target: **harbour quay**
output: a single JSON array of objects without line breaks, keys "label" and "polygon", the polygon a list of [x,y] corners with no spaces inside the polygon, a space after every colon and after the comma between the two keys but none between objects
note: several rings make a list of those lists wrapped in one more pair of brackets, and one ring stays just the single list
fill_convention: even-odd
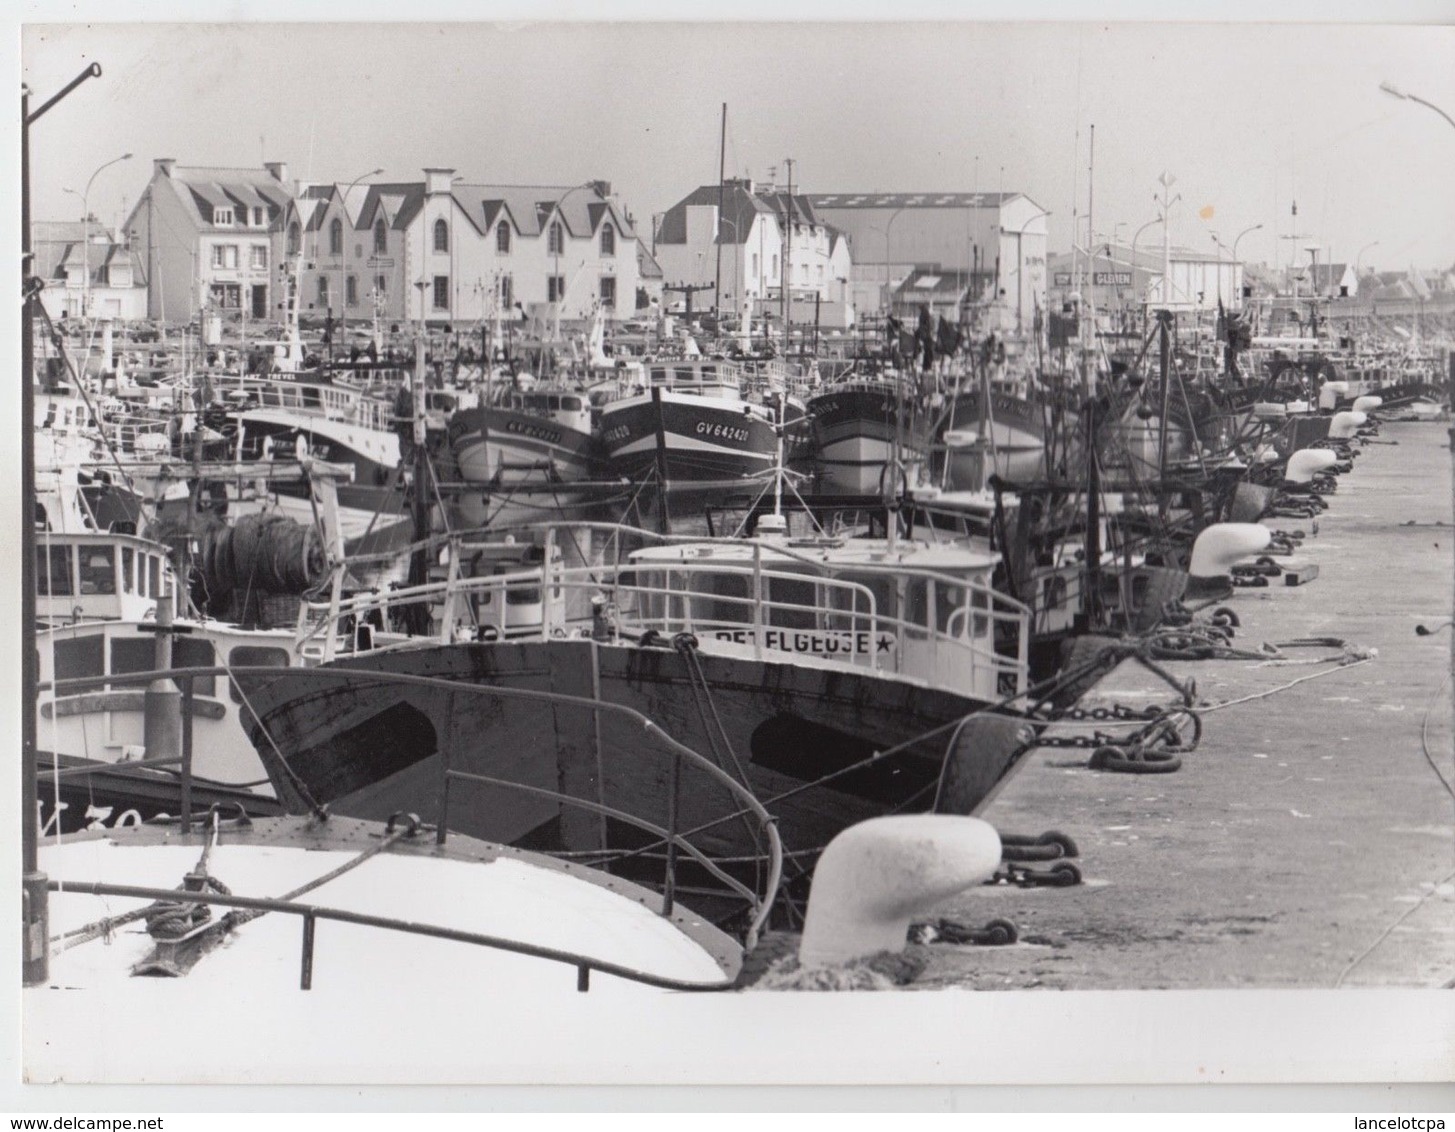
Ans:
[{"label": "harbour quay", "polygon": [[[1074,840],[1084,884],[1067,887],[999,885],[974,888],[936,911],[945,918],[976,925],[1001,917],[1017,925],[1018,943],[1003,947],[930,947],[918,987],[1093,989],[1442,987],[1455,977],[1455,861],[1449,626],[1455,529],[1452,525],[1449,443],[1445,424],[1389,422],[1359,456],[1314,526],[1306,520],[1264,519],[1268,525],[1307,534],[1292,563],[1316,562],[1319,576],[1309,584],[1238,588],[1221,605],[1237,614],[1236,647],[1254,651],[1277,644],[1282,659],[1166,661],[1169,675],[1194,682],[1203,735],[1175,773],[1132,775],[1089,770],[1087,749],[1051,747],[1037,751],[982,815],[1004,834],[1061,831]],[[1176,696],[1164,681],[1134,661],[1123,661],[1079,706],[1087,708],[1163,703]],[[1078,730],[1126,731],[1113,723],[1090,721]],[[1349,645],[1294,645],[1327,638]]]}]

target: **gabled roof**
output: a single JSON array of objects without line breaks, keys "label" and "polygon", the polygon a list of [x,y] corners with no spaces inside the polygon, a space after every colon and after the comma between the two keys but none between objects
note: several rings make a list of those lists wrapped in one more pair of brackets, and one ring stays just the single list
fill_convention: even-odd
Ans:
[{"label": "gabled roof", "polygon": [[1319,286],[1338,284],[1349,269],[1349,265],[1342,263],[1318,264],[1305,269],[1304,278],[1312,278]]},{"label": "gabled roof", "polygon": [[[744,244],[749,237],[752,226],[758,215],[774,215],[768,202],[749,192],[741,183],[731,182],[722,187],[722,223],[719,227],[718,242],[725,244]],[[686,244],[688,207],[717,206],[720,186],[713,184],[699,187],[663,214],[657,233],[657,244]]]},{"label": "gabled roof", "polygon": [[140,254],[124,245],[112,243],[102,245],[92,244],[88,249],[78,242],[66,245],[44,277],[50,279],[79,279],[89,270],[91,287],[102,287],[110,285],[108,272],[112,265],[120,261],[131,267],[134,287],[143,285],[142,264]]},{"label": "gabled roof", "polygon": [[218,167],[194,167],[177,165],[172,167],[170,174],[154,173],[152,184],[170,184],[194,224],[200,227],[211,227],[210,211],[212,207],[235,208],[246,202],[249,208],[263,203],[270,208],[269,222],[274,219],[273,212],[282,210],[292,198],[291,190],[265,169]]},{"label": "gabled roof", "polygon": [[642,240],[638,236],[636,243],[638,270],[641,279],[660,279],[664,278],[662,269]]},{"label": "gabled roof", "polygon": [[424,186],[422,182],[407,183],[371,183],[355,218],[355,227],[359,230],[372,229],[381,208],[390,227],[397,230],[407,227],[409,222],[421,209],[424,195]]},{"label": "gabled roof", "polygon": [[539,237],[552,217],[559,216],[568,234],[575,238],[590,237],[609,218],[624,239],[636,238],[633,227],[614,202],[601,196],[594,188],[575,186],[556,186],[457,184],[452,187],[452,197],[478,230],[485,232],[494,227],[502,213],[506,214],[515,230],[523,236]]}]

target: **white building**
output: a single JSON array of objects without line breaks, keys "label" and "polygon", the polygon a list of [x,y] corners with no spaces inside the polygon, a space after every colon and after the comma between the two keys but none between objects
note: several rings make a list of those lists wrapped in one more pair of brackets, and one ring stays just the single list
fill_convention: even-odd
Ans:
[{"label": "white building", "polygon": [[573,186],[513,186],[463,183],[450,168],[428,168],[419,182],[312,186],[304,189],[287,221],[287,246],[302,251],[302,296],[306,312],[372,318],[377,303],[381,318],[469,324],[496,315],[519,318],[526,312],[567,320],[586,319],[599,304],[613,320],[633,315],[641,280],[633,221],[605,181]]},{"label": "white building", "polygon": [[[739,311],[746,300],[754,303],[756,312],[778,318],[786,265],[792,320],[806,321],[802,312],[817,308],[823,325],[852,325],[853,313],[848,298],[852,266],[847,243],[838,231],[818,218],[808,197],[755,186],[751,180],[735,179],[698,188],[659,217],[652,253],[662,269],[667,302],[679,301],[685,286],[706,297],[694,300],[695,310],[715,306],[727,313]],[[791,216],[792,234],[784,238]],[[720,277],[721,295],[715,292]]]},{"label": "white building", "polygon": [[841,193],[809,195],[816,216],[845,233],[853,262],[853,298],[867,309],[885,309],[891,296],[915,268],[933,268],[970,277],[970,301],[998,300],[1013,323],[1029,329],[1036,311],[1045,307],[1047,287],[1047,211],[1023,193],[945,193]]},{"label": "white building", "polygon": [[84,314],[101,319],[145,319],[147,294],[140,256],[116,238],[106,227],[93,218],[88,221],[60,222],[37,222],[32,225],[32,273],[45,282],[40,301],[52,319],[80,317]]},{"label": "white building", "polygon": [[[1051,262],[1051,298],[1058,307],[1069,301],[1072,295],[1079,295],[1083,304],[1094,304],[1097,310],[1135,310],[1145,305],[1151,308],[1190,311],[1215,311],[1221,303],[1226,310],[1242,309],[1243,301],[1243,263],[1216,255],[1173,246],[1165,264],[1162,249],[1139,246],[1134,254],[1129,248],[1114,244],[1098,243],[1090,260],[1084,253],[1055,255]],[[1170,262],[1170,288],[1163,286]]]}]

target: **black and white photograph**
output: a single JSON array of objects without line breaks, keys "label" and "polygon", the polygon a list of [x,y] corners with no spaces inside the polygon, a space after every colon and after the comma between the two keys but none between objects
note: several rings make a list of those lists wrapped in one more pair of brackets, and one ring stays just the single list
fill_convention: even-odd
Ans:
[{"label": "black and white photograph", "polygon": [[1455,810],[1452,391],[1455,386],[1455,32],[1449,20],[1301,22],[957,16],[947,11],[506,14],[249,5],[158,16],[36,4],[18,28],[16,394],[10,692],[21,753],[11,799],[20,907],[19,1076],[34,1087],[106,1085],[444,1086],[1446,1084],[1454,1074]]}]

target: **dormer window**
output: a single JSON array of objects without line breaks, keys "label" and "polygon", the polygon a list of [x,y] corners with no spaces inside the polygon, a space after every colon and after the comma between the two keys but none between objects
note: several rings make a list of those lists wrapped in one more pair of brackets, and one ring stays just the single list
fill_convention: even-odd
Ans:
[{"label": "dormer window", "polygon": [[511,230],[508,222],[501,220],[496,227],[497,253],[502,254],[509,254],[511,249]]},{"label": "dormer window", "polygon": [[234,214],[232,208],[213,208],[213,222],[214,226],[232,226],[234,223]]},{"label": "dormer window", "polygon": [[261,228],[266,226],[266,221],[265,210],[261,207],[253,207],[252,212],[252,223],[254,227]]},{"label": "dormer window", "polygon": [[615,230],[612,224],[608,223],[602,227],[600,237],[600,251],[602,256],[613,256],[615,252]]},{"label": "dormer window", "polygon": [[447,253],[449,249],[449,231],[447,222],[443,219],[439,219],[434,223],[433,234],[433,244],[435,253]]}]

